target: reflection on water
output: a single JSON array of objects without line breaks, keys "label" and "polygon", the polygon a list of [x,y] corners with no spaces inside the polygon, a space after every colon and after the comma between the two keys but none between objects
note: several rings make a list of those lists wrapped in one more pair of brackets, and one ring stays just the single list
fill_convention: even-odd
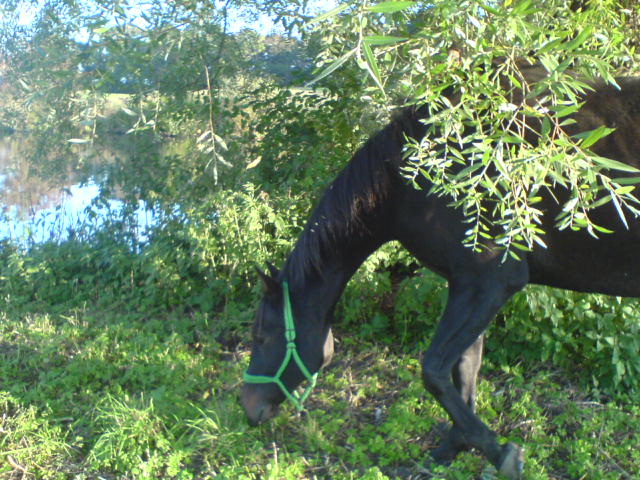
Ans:
[{"label": "reflection on water", "polygon": [[[108,218],[118,217],[125,205],[121,200],[111,199],[97,206],[94,201],[100,194],[99,186],[93,182],[79,183],[79,178],[70,171],[64,179],[51,182],[30,174],[29,163],[17,154],[16,139],[0,138],[0,240],[8,239],[20,244],[30,244],[53,240],[63,240],[79,231],[98,227]],[[153,216],[141,200],[135,211],[137,241],[146,241],[145,231],[153,222]]]},{"label": "reflection on water", "polygon": [[30,168],[28,163],[15,154],[17,140],[11,141],[5,138],[0,140],[0,201],[4,214],[9,210],[22,221],[42,209],[49,208],[61,203],[64,191],[62,187],[54,188],[45,181],[37,177],[30,175]]}]

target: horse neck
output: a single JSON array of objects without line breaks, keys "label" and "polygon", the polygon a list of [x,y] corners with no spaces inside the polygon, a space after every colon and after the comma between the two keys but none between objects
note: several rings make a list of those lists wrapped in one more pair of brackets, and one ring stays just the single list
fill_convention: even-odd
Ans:
[{"label": "horse neck", "polygon": [[369,228],[365,225],[359,234],[346,236],[334,245],[334,254],[322,256],[322,261],[313,267],[300,270],[293,272],[291,262],[287,262],[284,274],[285,278],[290,278],[289,282],[292,295],[298,298],[304,298],[306,303],[320,314],[320,318],[326,318],[333,310],[349,280],[368,257],[383,244],[390,239],[383,233],[385,229],[377,228]]},{"label": "horse neck", "polygon": [[392,239],[389,232],[393,221],[392,209],[394,194],[397,187],[397,168],[402,160],[402,150],[407,134],[418,139],[425,127],[419,123],[416,115],[409,112],[385,128],[366,143],[354,156],[325,192],[309,220],[285,266],[284,277],[288,279],[291,287],[304,297],[316,295],[320,304],[330,310],[337,301],[348,281],[365,259],[385,242]]}]

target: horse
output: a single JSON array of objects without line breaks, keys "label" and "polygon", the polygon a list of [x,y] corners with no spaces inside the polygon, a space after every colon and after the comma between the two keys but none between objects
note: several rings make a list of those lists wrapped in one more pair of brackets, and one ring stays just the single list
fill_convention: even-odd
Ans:
[{"label": "horse", "polygon": [[[560,185],[544,194],[539,207],[543,212],[544,247],[536,244],[530,251],[507,257],[488,240],[487,248],[477,251],[462,245],[469,226],[459,208],[451,207],[451,198],[427,194],[431,186],[423,177],[417,190],[401,173],[408,160],[402,152],[408,138],[419,140],[428,132],[423,120],[429,110],[423,106],[407,108],[380,131],[368,139],[326,189],[281,270],[269,265],[267,273],[257,269],[264,293],[253,325],[250,363],[239,396],[250,425],[256,425],[277,415],[279,403],[288,397],[300,409],[302,399],[292,393],[306,379],[313,385],[316,373],[330,361],[333,351],[332,325],[334,309],[349,279],[368,256],[388,241],[396,240],[421,263],[448,281],[447,303],[421,362],[423,384],[449,415],[452,425],[431,456],[439,463],[449,462],[461,452],[474,447],[509,480],[520,480],[524,464],[523,448],[512,442],[499,445],[496,434],[475,413],[476,384],[483,353],[483,333],[505,301],[529,283],[576,291],[635,297],[640,296],[640,222],[635,219],[624,228],[612,201],[593,210],[593,222],[614,232],[595,238],[584,231],[554,228],[554,220],[569,192]],[[601,84],[585,95],[583,107],[574,114],[573,132],[587,131],[603,125],[616,130],[590,147],[594,153],[640,168],[640,79],[620,78],[619,87]]]}]

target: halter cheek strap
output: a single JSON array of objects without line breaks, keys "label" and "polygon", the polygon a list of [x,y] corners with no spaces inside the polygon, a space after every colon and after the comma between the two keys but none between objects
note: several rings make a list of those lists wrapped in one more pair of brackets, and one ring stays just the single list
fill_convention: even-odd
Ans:
[{"label": "halter cheek strap", "polygon": [[[295,342],[296,334],[292,313],[291,305],[288,287],[288,283],[284,280],[283,285],[284,309],[285,338],[287,342],[285,356],[279,368],[274,376],[253,375],[248,373],[248,370],[244,372],[243,377],[244,382],[258,384],[275,383],[279,387],[286,397],[294,406],[300,412],[303,408],[303,403],[310,394],[316,383],[318,373],[311,374],[304,364],[297,350]],[[281,380],[281,376],[292,358],[309,383],[302,394],[298,394],[298,392],[290,392]]]}]

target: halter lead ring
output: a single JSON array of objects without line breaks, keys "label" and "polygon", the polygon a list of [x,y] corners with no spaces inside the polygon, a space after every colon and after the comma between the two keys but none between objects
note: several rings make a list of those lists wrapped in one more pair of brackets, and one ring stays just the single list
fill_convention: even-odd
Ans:
[{"label": "halter lead ring", "polygon": [[[253,375],[248,373],[248,370],[244,372],[243,377],[244,382],[258,384],[275,383],[298,411],[302,411],[304,402],[309,395],[316,384],[318,373],[311,374],[304,364],[296,348],[295,340],[296,336],[295,326],[293,318],[288,287],[288,283],[284,280],[283,285],[284,311],[285,337],[287,342],[285,356],[279,368],[274,376]],[[302,394],[298,394],[298,392],[289,392],[281,379],[282,374],[290,362],[291,357],[309,383]]]}]

